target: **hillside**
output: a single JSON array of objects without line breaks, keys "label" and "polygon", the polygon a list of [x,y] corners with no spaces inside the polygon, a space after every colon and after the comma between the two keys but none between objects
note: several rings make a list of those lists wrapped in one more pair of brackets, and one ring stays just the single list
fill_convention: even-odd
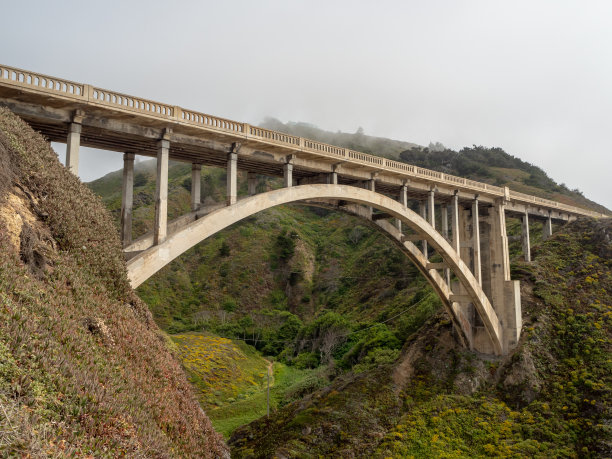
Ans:
[{"label": "hillside", "polygon": [[570,224],[535,249],[535,263],[515,263],[514,274],[522,276],[523,332],[519,347],[505,359],[486,358],[462,349],[455,340],[448,320],[442,315],[436,316],[406,342],[397,362],[356,374],[350,373],[337,378],[331,385],[235,431],[230,442],[233,457],[546,457],[610,457],[612,451],[610,419],[612,395],[612,367],[610,359],[612,332],[612,222],[583,219]]},{"label": "hillside", "polygon": [[305,137],[375,155],[382,156],[418,166],[499,186],[508,186],[513,190],[554,200],[567,204],[591,209],[612,215],[610,210],[588,199],[578,190],[571,190],[564,184],[558,184],[539,167],[506,153],[503,149],[496,147],[491,148],[480,146],[466,147],[458,151],[451,150],[438,143],[425,147],[407,142],[384,138],[369,136],[362,132],[350,133],[324,131],[311,124],[290,122],[286,123],[271,118],[266,120],[260,125],[267,128],[294,135]]},{"label": "hillside", "polygon": [[48,143],[12,113],[2,108],[0,114],[0,296],[0,454],[9,457],[228,457],[227,448],[198,404],[179,364],[169,350],[169,344],[152,319],[148,308],[129,287],[119,240],[111,217],[100,200],[61,165]]},{"label": "hillside", "polygon": [[[293,205],[279,207],[260,213],[225,230],[188,251],[141,286],[137,293],[149,306],[158,325],[170,334],[200,333],[234,339],[234,345],[244,342],[291,369],[284,389],[275,388],[274,407],[298,399],[351,370],[361,372],[396,359],[404,342],[441,308],[439,300],[415,268],[393,244],[365,222],[349,215],[306,206]],[[214,426],[228,436],[240,423],[237,412],[251,413],[240,418],[245,423],[261,416],[263,391],[239,392],[246,398],[231,396],[234,385],[216,377],[234,365],[228,357],[196,370],[187,359],[198,358],[196,354],[183,354],[183,362],[200,395],[201,403],[212,413]],[[135,237],[150,230],[154,211],[155,161],[145,161],[136,163],[134,227]],[[169,218],[177,217],[188,210],[191,167],[187,164],[171,163],[169,173]],[[89,184],[103,199],[119,223],[121,171],[117,171]],[[202,196],[206,204],[224,201],[225,175],[223,169],[204,167],[202,171]],[[412,145],[385,139],[377,139],[401,153]],[[532,222],[531,239],[534,245],[541,240],[541,223]],[[199,383],[205,373],[219,382],[216,391]],[[508,218],[508,234],[520,234],[520,221]],[[259,177],[259,187],[280,187],[279,180]],[[515,237],[509,244],[513,258],[521,253],[520,241]],[[238,173],[239,195],[246,195],[246,175]],[[507,167],[513,174],[521,175],[523,166],[519,159],[515,169]],[[319,134],[315,127],[307,126],[310,131],[294,133],[313,136]],[[343,134],[354,141],[353,148],[364,150],[352,134]],[[484,157],[498,158],[496,149],[483,152]],[[248,379],[246,375],[237,374],[240,381]],[[217,345],[208,350],[216,355]],[[511,158],[503,152],[501,158]]]},{"label": "hillside", "polygon": [[321,129],[314,125],[300,122],[291,122],[285,123],[273,118],[267,118],[259,125],[262,127],[282,132],[293,135],[316,140],[330,144],[363,152],[374,155],[383,156],[394,159],[399,160],[401,152],[413,148],[420,148],[417,144],[380,137],[377,137],[364,134],[360,128],[356,133],[332,132]]}]

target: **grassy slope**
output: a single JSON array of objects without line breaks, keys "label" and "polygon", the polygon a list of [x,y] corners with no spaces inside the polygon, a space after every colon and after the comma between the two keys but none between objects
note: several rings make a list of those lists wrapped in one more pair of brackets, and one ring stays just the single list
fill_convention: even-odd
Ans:
[{"label": "grassy slope", "polygon": [[[235,329],[219,327],[220,323],[238,323],[243,315],[270,320],[261,310],[290,310],[307,322],[327,310],[337,311],[349,319],[356,327],[359,322],[382,321],[425,297],[416,310],[391,322],[391,327],[401,339],[405,339],[436,311],[439,304],[411,265],[380,235],[362,222],[349,216],[296,206],[286,206],[263,212],[222,232],[192,249],[161,271],[140,288],[139,293],[152,309],[156,321],[164,329],[173,333],[209,328],[226,335],[235,333]],[[362,384],[357,395],[346,387],[352,387],[351,376],[344,376],[333,382],[331,400],[335,400],[336,409],[320,408],[317,401],[306,401],[317,415],[316,421],[328,426],[330,419],[356,418],[350,429],[334,433],[332,438],[344,437],[347,451],[364,446],[351,446],[351,438],[364,436],[361,424],[371,426],[370,450],[394,426],[401,413],[403,399],[383,372],[357,377]],[[221,396],[207,396],[223,404],[214,415],[215,423],[226,435],[238,425],[261,415],[263,393],[258,392],[245,399],[226,404]],[[141,197],[136,214],[139,235],[147,228],[146,216],[152,215],[153,167],[142,163],[136,166],[146,178],[134,190]],[[188,201],[189,166],[175,164],[170,169],[170,199],[175,209],[181,210]],[[203,168],[203,194],[210,201],[223,201],[224,175],[221,169]],[[108,176],[90,184],[118,216],[120,175],[116,172],[112,186]],[[285,400],[292,391],[304,396],[326,381],[324,377],[314,382],[302,374],[287,377],[287,384],[303,388],[275,389],[277,400]],[[296,255],[285,261],[279,259],[278,236],[293,229],[297,234]],[[367,393],[383,402],[384,410],[373,409],[371,414],[363,413],[362,406],[350,400]],[[525,178],[525,172],[517,169],[494,170],[519,182]],[[535,222],[531,228],[532,243],[541,240],[541,225]],[[311,436],[307,422],[292,434],[297,438]],[[510,235],[520,233],[520,222],[509,219],[508,231]],[[285,410],[275,422],[295,424]],[[511,243],[512,255],[520,254],[520,240]],[[240,193],[246,193],[244,177],[239,178]],[[407,146],[393,145],[391,156]],[[346,141],[357,142],[356,137],[346,133]],[[352,341],[343,346],[344,353],[356,342]],[[257,449],[272,451],[266,445],[259,443]],[[449,367],[455,368],[459,363],[446,360]],[[330,444],[337,449],[338,443],[332,439]],[[316,129],[311,130],[310,137],[316,137]],[[299,418],[310,419],[310,414]]]},{"label": "grassy slope", "polygon": [[190,332],[173,335],[172,339],[177,345],[179,356],[200,396],[200,402],[210,417],[216,430],[228,437],[234,429],[266,414],[267,373],[271,371],[270,385],[271,389],[271,408],[275,409],[283,399],[288,388],[310,374],[312,370],[298,370],[279,363],[274,363],[265,359],[252,347],[238,340],[233,341],[208,334]]},{"label": "grassy slope", "polygon": [[523,335],[517,350],[505,360],[487,359],[461,349],[453,339],[447,319],[435,318],[405,345],[402,357],[391,367],[340,377],[332,385],[280,410],[269,419],[262,419],[237,430],[230,441],[233,457],[267,457],[273,454],[306,457],[353,455],[378,457],[610,457],[612,432],[607,421],[611,414],[612,365],[610,359],[612,331],[612,221],[580,220],[569,225],[535,250],[535,262],[531,264],[518,263],[514,265],[515,274],[523,276]]},{"label": "grassy slope", "polygon": [[102,457],[127,455],[133,457],[219,456],[227,453],[226,447],[199,406],[178,363],[169,351],[164,338],[152,320],[146,306],[129,288],[119,241],[108,213],[99,199],[62,166],[47,142],[6,109],[0,109],[0,315],[0,453],[10,456],[17,455],[41,457],[91,456]]}]

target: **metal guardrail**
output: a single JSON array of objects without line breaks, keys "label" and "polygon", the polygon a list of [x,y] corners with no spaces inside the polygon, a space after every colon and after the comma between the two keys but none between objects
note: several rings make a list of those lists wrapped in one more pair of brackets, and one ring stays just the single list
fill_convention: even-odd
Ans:
[{"label": "metal guardrail", "polygon": [[[251,125],[137,97],[16,68],[0,65],[0,82],[55,96],[78,100],[89,104],[133,112],[147,116],[195,126],[205,129],[260,141],[294,150],[335,158],[341,158],[348,163],[367,165],[379,170],[406,176],[407,178],[418,177],[434,183],[457,186],[499,197],[505,196],[503,188],[481,182],[459,177],[364,153]],[[523,203],[531,203],[576,214],[597,217],[605,216],[604,214],[510,190],[510,198]]]}]

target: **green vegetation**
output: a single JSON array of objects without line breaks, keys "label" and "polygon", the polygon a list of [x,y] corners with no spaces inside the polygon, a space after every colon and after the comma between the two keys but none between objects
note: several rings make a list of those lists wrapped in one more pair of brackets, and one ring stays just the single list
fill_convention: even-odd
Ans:
[{"label": "green vegetation", "polygon": [[[310,457],[358,454],[377,457],[483,457],[487,456],[538,457],[602,456],[608,450],[605,418],[609,416],[609,351],[610,253],[586,255],[586,265],[578,267],[583,256],[609,246],[609,239],[587,242],[594,222],[583,221],[542,244],[541,224],[533,223],[530,229],[535,264],[512,264],[513,276],[523,276],[524,333],[517,351],[506,360],[488,359],[463,350],[456,342],[450,321],[440,312],[440,300],[401,253],[374,229],[353,217],[307,206],[292,205],[275,208],[246,219],[196,246],[143,284],[137,292],[148,304],[159,327],[174,335],[181,358],[216,428],[231,438],[232,454],[237,457],[267,457],[275,455]],[[439,145],[422,151],[409,144],[357,134],[325,133],[310,125],[288,124],[284,131],[426,166],[576,205],[603,209],[551,180],[542,170],[494,148],[472,147],[455,153]],[[137,164],[139,206],[135,213],[140,234],[148,229],[153,207],[151,196],[154,181],[149,163]],[[188,206],[189,168],[175,163],[170,170],[172,217]],[[203,193],[208,203],[223,201],[224,175],[221,169],[203,168]],[[275,358],[270,418],[260,418],[266,411],[262,376],[263,354]],[[118,209],[118,189],[108,185],[112,175],[92,183],[111,209]],[[508,218],[511,256],[520,260],[520,221]],[[578,292],[598,307],[583,310],[575,306]],[[278,186],[278,181],[260,177],[259,189]],[[580,276],[584,278],[571,290],[556,287]],[[239,176],[240,193],[246,193],[245,176]],[[274,120],[268,127],[283,130]]]},{"label": "green vegetation", "polygon": [[[226,400],[217,408],[213,409],[208,412],[215,429],[228,438],[235,429],[267,414],[267,391],[266,386],[267,376],[263,375],[262,380],[262,385],[260,389],[235,400]],[[270,391],[270,409],[272,414],[280,406],[286,403],[287,399],[296,391],[303,388],[304,394],[309,390],[314,390],[310,376],[313,372],[294,368],[278,363],[274,363]],[[325,378],[316,379],[318,383],[317,388],[328,383]]]},{"label": "green vegetation", "polygon": [[204,334],[191,332],[171,336],[177,346],[178,354],[200,398],[200,402],[208,414],[216,430],[228,438],[235,428],[248,423],[266,414],[267,406],[267,376],[270,369],[270,409],[274,410],[296,392],[296,386],[300,386],[314,372],[301,370],[266,360],[253,347],[241,342]]},{"label": "green vegetation", "polygon": [[479,146],[466,147],[457,152],[438,144],[438,148],[423,148],[416,146],[401,152],[399,156],[400,160],[414,165],[493,184],[499,186],[508,186],[513,190],[555,200],[564,203],[592,209],[609,214],[609,210],[604,207],[585,198],[579,190],[571,190],[564,184],[558,184],[552,179],[540,168],[507,153],[503,149],[496,147],[490,148]]},{"label": "green vegetation", "polygon": [[4,457],[170,457],[218,457],[228,450],[200,408],[178,363],[169,351],[164,337],[154,323],[146,306],[129,287],[120,242],[111,217],[98,197],[60,164],[55,153],[44,139],[8,110],[0,108],[0,267],[0,454]]},{"label": "green vegetation", "polygon": [[397,362],[338,377],[329,387],[314,392],[307,399],[283,407],[269,420],[259,420],[236,430],[230,441],[234,457],[283,455],[304,457],[339,456],[351,451],[370,457],[605,457],[609,455],[612,432],[607,421],[611,414],[612,364],[609,357],[612,345],[612,221],[596,221],[585,219],[574,222],[534,249],[535,262],[528,264],[516,262],[512,270],[523,276],[523,331],[520,344],[513,354],[504,359],[488,358],[465,351],[455,342],[448,319],[440,314],[409,338]]}]

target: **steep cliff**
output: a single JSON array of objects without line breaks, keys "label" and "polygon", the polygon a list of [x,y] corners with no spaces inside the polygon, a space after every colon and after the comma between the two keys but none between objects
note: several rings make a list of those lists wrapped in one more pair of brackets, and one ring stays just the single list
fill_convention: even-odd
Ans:
[{"label": "steep cliff", "polygon": [[118,236],[110,215],[99,198],[63,167],[46,141],[18,118],[5,109],[0,111],[0,454],[42,457],[76,456],[185,457],[227,457],[227,448],[198,404],[179,364],[170,351],[165,337],[156,326],[146,306],[129,287]]}]

